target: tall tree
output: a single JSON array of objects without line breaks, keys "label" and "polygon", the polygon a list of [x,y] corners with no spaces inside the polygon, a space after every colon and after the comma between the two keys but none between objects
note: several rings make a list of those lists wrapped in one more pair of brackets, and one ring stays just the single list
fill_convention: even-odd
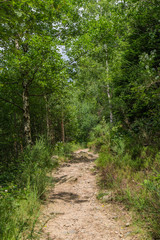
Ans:
[{"label": "tall tree", "polygon": [[[25,0],[16,2],[11,0],[2,2],[2,20],[0,27],[4,33],[2,36],[1,45],[1,52],[2,60],[1,64],[2,68],[1,73],[1,100],[9,104],[11,104],[23,111],[24,125],[24,134],[26,145],[31,144],[32,141],[31,132],[30,101],[30,96],[43,95],[51,93],[61,88],[61,82],[66,81],[63,76],[65,76],[65,68],[59,50],[59,46],[63,44],[72,35],[76,34],[80,29],[80,24],[77,23],[79,17],[79,11],[77,7],[78,2],[61,1],[57,2],[53,1],[33,1]],[[11,11],[10,15],[8,15],[8,11],[9,7]],[[74,23],[76,24],[74,28]],[[20,99],[21,96],[22,102]]]}]

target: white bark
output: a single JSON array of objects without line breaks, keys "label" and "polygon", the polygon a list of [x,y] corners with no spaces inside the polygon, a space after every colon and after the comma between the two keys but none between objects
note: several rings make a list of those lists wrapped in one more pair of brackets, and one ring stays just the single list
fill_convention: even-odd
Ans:
[{"label": "white bark", "polygon": [[112,110],[111,95],[109,81],[109,69],[108,60],[107,45],[104,46],[104,47],[106,51],[106,65],[107,79],[108,83],[107,84],[107,93],[109,106],[110,116],[110,123],[113,123],[113,115]]},{"label": "white bark", "polygon": [[24,125],[24,134],[26,145],[30,145],[32,144],[31,131],[30,115],[29,108],[29,98],[28,89],[27,82],[26,84],[24,80],[23,85],[23,109]]}]

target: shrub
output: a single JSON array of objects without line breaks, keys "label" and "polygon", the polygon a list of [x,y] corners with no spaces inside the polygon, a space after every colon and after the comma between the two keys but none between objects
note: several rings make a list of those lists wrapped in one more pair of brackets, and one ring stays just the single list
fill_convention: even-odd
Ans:
[{"label": "shrub", "polygon": [[110,138],[110,128],[109,124],[106,123],[104,119],[94,128],[93,128],[92,132],[90,134],[88,145],[88,147],[92,148],[93,150],[98,151],[102,148],[101,147],[105,145],[105,146],[109,148],[110,146],[111,139]]}]

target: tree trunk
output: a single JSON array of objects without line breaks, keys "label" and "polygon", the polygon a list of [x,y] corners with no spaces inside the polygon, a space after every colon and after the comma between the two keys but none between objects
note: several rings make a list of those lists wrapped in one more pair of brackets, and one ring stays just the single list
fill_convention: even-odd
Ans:
[{"label": "tree trunk", "polygon": [[62,113],[61,124],[61,130],[62,138],[62,142],[65,142],[65,135],[64,122],[64,116],[63,111],[62,109]]},{"label": "tree trunk", "polygon": [[113,117],[112,110],[111,97],[110,90],[110,86],[111,85],[107,84],[107,92],[109,105],[110,117],[110,123],[113,123]]},{"label": "tree trunk", "polygon": [[47,140],[50,141],[51,144],[55,144],[55,136],[53,124],[51,120],[51,112],[48,102],[47,96],[45,94],[44,96],[46,107],[46,120],[47,136]]},{"label": "tree trunk", "polygon": [[28,89],[28,85],[24,80],[23,85],[23,109],[24,125],[24,133],[25,141],[26,145],[30,145],[32,144],[31,131],[30,115],[29,108],[29,98]]},{"label": "tree trunk", "polygon": [[[18,144],[16,138],[17,138],[16,135],[17,137],[16,133],[15,135],[14,139],[15,137],[14,142],[14,152],[16,156],[17,158],[18,156]],[[17,129],[17,118],[16,113],[15,111],[13,116],[14,118],[14,128]]]},{"label": "tree trunk", "polygon": [[108,82],[107,87],[107,93],[109,105],[110,117],[110,122],[112,125],[113,121],[113,115],[112,110],[111,95],[110,91],[109,78],[109,71],[108,60],[107,45],[104,46],[106,53],[106,65],[107,79]]},{"label": "tree trunk", "polygon": [[[29,101],[28,86],[27,81],[23,80],[22,86],[23,88],[23,109],[24,125],[24,133],[25,141],[26,145],[30,145],[32,144],[31,131],[30,117],[29,106]],[[15,39],[15,46],[18,51],[20,48],[18,39]],[[22,76],[23,78],[23,73]]]}]

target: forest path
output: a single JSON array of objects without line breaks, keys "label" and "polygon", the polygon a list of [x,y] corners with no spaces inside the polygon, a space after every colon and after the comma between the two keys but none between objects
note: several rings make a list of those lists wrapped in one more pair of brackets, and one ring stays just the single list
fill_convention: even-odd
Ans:
[{"label": "forest path", "polygon": [[41,239],[44,240],[106,240],[118,240],[120,239],[131,240],[140,239],[133,233],[133,229],[127,223],[130,216],[121,207],[110,202],[104,204],[96,199],[98,191],[94,169],[95,165],[94,160],[99,156],[92,153],[87,149],[81,150],[74,153],[74,157],[72,161],[62,165],[56,173],[53,173],[53,177],[56,178],[56,184],[51,192],[48,200],[43,210],[44,216],[50,218],[45,227]]}]

